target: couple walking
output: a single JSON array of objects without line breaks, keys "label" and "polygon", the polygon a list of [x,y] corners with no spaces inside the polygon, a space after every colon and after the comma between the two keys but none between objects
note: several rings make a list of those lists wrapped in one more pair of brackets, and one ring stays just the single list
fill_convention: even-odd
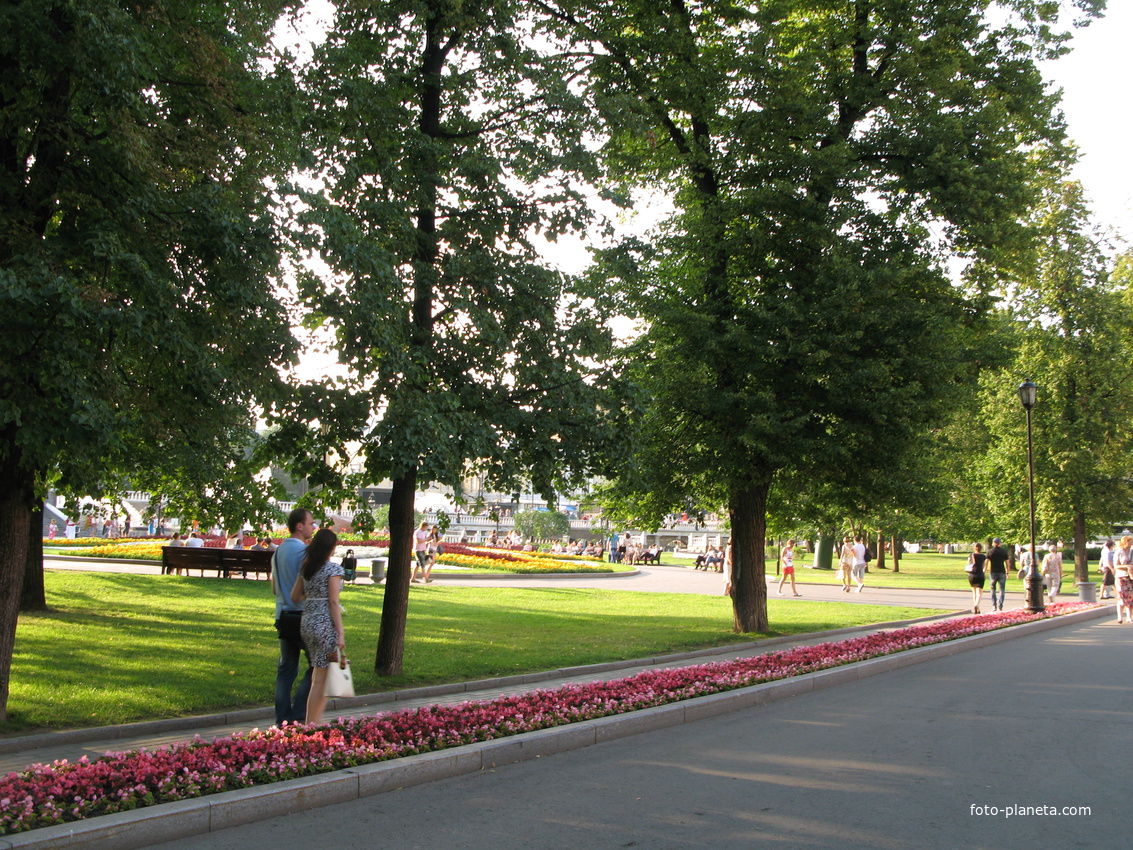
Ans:
[{"label": "couple walking", "polygon": [[[317,524],[309,510],[299,508],[292,511],[288,519],[289,537],[280,544],[273,559],[272,580],[276,598],[276,627],[280,645],[275,696],[277,725],[287,721],[321,724],[326,703],[326,677],[330,663],[339,663],[339,653],[344,653],[345,643],[339,600],[344,572],[341,566],[330,561],[337,543],[337,535],[328,529],[316,530]],[[306,651],[309,665],[292,699],[292,687],[297,677],[301,656]]]},{"label": "couple walking", "polygon": [[867,548],[860,533],[854,537],[852,542],[848,535],[844,537],[842,548],[840,554],[840,576],[842,583],[842,591],[851,592],[851,580],[857,583],[857,592],[861,592],[864,588],[864,578],[867,562]]},{"label": "couple walking", "polygon": [[994,611],[1002,611],[1004,606],[1007,575],[1007,565],[1010,556],[999,537],[992,540],[992,547],[987,553],[983,552],[982,544],[975,543],[966,567],[973,600],[972,613],[979,614],[982,597],[986,582],[986,572],[990,572],[992,584],[991,597]]}]

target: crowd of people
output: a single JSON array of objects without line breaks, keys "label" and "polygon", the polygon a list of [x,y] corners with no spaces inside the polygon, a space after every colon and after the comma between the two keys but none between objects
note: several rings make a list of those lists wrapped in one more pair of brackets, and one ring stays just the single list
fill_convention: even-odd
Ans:
[{"label": "crowd of people", "polygon": [[[992,611],[1003,611],[1009,566],[1013,555],[1018,567],[1018,578],[1026,582],[1034,569],[1041,580],[1045,599],[1053,604],[1061,593],[1064,571],[1064,541],[1060,540],[1047,543],[1041,558],[1031,545],[1017,545],[1013,553],[1005,547],[1001,538],[995,538],[991,543],[991,548],[985,553],[980,543],[974,543],[965,568],[972,593],[972,613],[979,613],[984,591],[989,577],[991,581]],[[1102,575],[1102,599],[1116,598],[1118,623],[1133,622],[1133,536],[1124,535],[1116,549],[1113,540],[1105,540],[1102,546],[1099,568]]]}]

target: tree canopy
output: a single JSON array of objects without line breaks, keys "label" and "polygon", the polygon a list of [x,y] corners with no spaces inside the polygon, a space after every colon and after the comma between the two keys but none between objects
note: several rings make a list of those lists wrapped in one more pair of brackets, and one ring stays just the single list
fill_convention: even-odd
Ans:
[{"label": "tree canopy", "polygon": [[4,4],[0,14],[0,307],[7,324],[0,343],[0,544],[0,711],[4,707],[31,511],[48,483],[86,493],[100,493],[125,476],[143,488],[161,469],[199,486],[223,473],[240,456],[254,422],[254,405],[278,392],[278,368],[289,365],[296,351],[287,320],[273,289],[280,254],[266,177],[280,173],[291,109],[285,77],[273,78],[263,60],[274,21],[290,5],[284,0],[255,0],[239,7],[217,0],[155,0],[134,4],[95,0],[32,0]]},{"label": "tree canopy", "polygon": [[1130,282],[1120,273],[1111,278],[1111,261],[1106,257],[1101,237],[1092,228],[1080,184],[1056,179],[1049,182],[1032,219],[1036,234],[1028,270],[1005,292],[1000,340],[1009,357],[1001,368],[984,371],[968,422],[955,424],[950,435],[964,446],[967,474],[957,478],[957,489],[968,492],[965,501],[988,506],[984,528],[994,527],[995,533],[1023,540],[1029,536],[1028,500],[1019,497],[1027,490],[1025,415],[1014,392],[1021,382],[1032,379],[1038,386],[1038,402],[1033,413],[1037,530],[1041,539],[1075,539],[1080,582],[1085,580],[1087,538],[1109,532],[1108,522],[1125,518],[1133,507],[1128,486],[1131,435],[1128,412],[1133,401],[1129,391],[1131,326],[1127,302]]},{"label": "tree canopy", "polygon": [[858,489],[905,451],[941,409],[939,387],[964,374],[966,326],[978,311],[951,282],[945,260],[950,254],[994,264],[1027,233],[1022,220],[1036,195],[1031,147],[1061,143],[1061,123],[1035,62],[1062,49],[1054,4],[1002,3],[1003,18],[993,22],[984,3],[964,0],[891,4],[874,0],[670,3],[543,0],[540,4],[578,45],[595,105],[607,123],[606,161],[625,184],[668,188],[678,208],[649,245],[609,250],[597,278],[614,279],[628,306],[649,324],[634,352],[636,373],[654,400],[644,418],[645,443],[632,470],[617,483],[632,515],[660,517],[694,491],[704,503],[727,505],[733,530],[735,623],[741,631],[767,628],[762,556],[767,500],[774,477],[787,471],[822,477],[829,484]]},{"label": "tree canopy", "polygon": [[390,568],[376,667],[381,674],[399,672],[408,595],[414,490],[436,480],[460,491],[469,474],[481,475],[488,486],[508,493],[523,479],[548,496],[606,467],[614,447],[621,444],[622,395],[611,358],[611,337],[563,275],[547,266],[534,243],[579,228],[589,219],[576,176],[593,160],[582,141],[587,118],[569,84],[570,69],[553,53],[533,46],[533,22],[526,3],[430,1],[344,5],[324,46],[317,52],[306,83],[313,109],[306,143],[312,164],[300,218],[301,247],[317,254],[330,271],[306,275],[300,285],[312,322],[331,332],[350,376],[337,386],[310,387],[282,418],[277,442],[292,445],[295,463],[316,463],[333,447],[333,459],[354,456],[367,480],[392,479]]}]

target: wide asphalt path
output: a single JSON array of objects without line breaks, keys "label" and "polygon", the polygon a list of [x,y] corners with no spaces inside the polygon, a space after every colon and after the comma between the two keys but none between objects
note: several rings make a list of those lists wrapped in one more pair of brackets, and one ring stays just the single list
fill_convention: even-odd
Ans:
[{"label": "wide asphalt path", "polygon": [[1104,618],[1018,638],[759,707],[487,771],[159,845],[160,850],[283,850],[318,847],[358,850],[561,848],[865,848],[876,850],[935,848],[1128,848],[1128,754],[1133,751],[1133,627]]}]

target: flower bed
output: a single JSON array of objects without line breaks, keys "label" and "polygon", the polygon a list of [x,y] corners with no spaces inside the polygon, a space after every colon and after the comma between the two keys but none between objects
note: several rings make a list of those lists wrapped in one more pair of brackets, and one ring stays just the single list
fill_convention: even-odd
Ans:
[{"label": "flower bed", "polygon": [[443,570],[445,566],[461,567],[466,569],[489,570],[498,572],[527,574],[532,573],[546,574],[553,573],[609,573],[614,571],[613,567],[605,564],[586,561],[565,556],[553,556],[468,546],[461,544],[445,544],[445,554],[438,556],[437,569]]},{"label": "flower bed", "polygon": [[965,617],[730,661],[646,671],[621,679],[574,685],[452,705],[435,705],[344,720],[317,727],[288,724],[207,742],[200,739],[147,752],[112,753],[98,759],[40,765],[0,778],[0,834],[9,834],[54,824],[351,767],[641,709],[799,675],[1096,606],[1085,603],[1057,603],[1038,615],[1021,611]]},{"label": "flower bed", "polygon": [[148,560],[161,561],[161,548],[169,541],[159,541],[155,543],[133,544],[110,544],[91,547],[79,552],[72,553],[78,557],[92,557]]}]

